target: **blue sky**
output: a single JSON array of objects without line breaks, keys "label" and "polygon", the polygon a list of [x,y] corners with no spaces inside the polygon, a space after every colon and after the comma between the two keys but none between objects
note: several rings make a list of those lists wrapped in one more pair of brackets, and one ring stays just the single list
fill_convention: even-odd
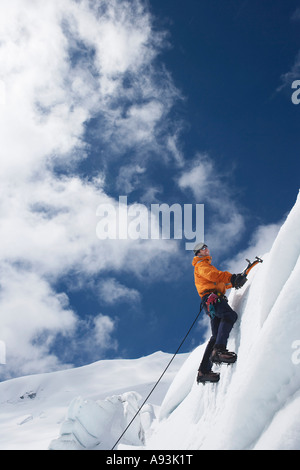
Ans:
[{"label": "blue sky", "polygon": [[[224,1],[136,0],[131,1],[13,0],[0,6],[0,43],[1,157],[0,161],[1,201],[0,340],[6,344],[6,365],[0,365],[2,378],[81,365],[100,359],[139,357],[160,350],[174,353],[199,310],[199,300],[193,283],[192,254],[185,249],[185,240],[117,239],[100,240],[96,234],[98,207],[106,203],[118,210],[119,196],[127,196],[128,207],[150,209],[152,204],[204,205],[204,230],[215,264],[234,273],[244,268],[244,258],[267,253],[283,220],[295,202],[299,187],[299,106],[292,102],[292,83],[300,78],[300,1]],[[182,352],[189,351],[203,340],[207,323],[203,317],[182,348]]]}]

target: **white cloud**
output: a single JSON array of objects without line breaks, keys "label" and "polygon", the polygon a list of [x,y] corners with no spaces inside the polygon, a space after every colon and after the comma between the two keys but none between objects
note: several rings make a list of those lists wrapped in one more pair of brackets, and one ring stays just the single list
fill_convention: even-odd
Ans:
[{"label": "white cloud", "polygon": [[184,171],[181,175],[178,180],[178,184],[181,189],[190,189],[193,194],[195,199],[202,202],[206,199],[211,190],[212,180],[215,183],[216,174],[214,174],[214,170],[213,163],[206,154],[198,154],[195,159],[190,168]]},{"label": "white cloud", "polygon": [[223,264],[226,264],[228,270],[233,273],[241,272],[245,268],[247,264],[245,260],[249,258],[252,262],[255,258],[255,256],[262,257],[269,252],[278,233],[278,232],[282,225],[282,220],[278,224],[259,225],[251,237],[248,245],[246,249],[238,253],[233,259],[229,259]]},{"label": "white cloud", "polygon": [[176,163],[177,163],[178,167],[182,167],[185,163],[183,154],[180,148],[180,146],[178,142],[179,140],[179,131],[176,131],[174,135],[170,135],[167,139],[167,147],[173,156]]},{"label": "white cloud", "polygon": [[125,194],[127,195],[132,192],[135,188],[139,175],[144,174],[147,168],[144,168],[139,165],[129,164],[130,165],[125,165],[120,168],[118,176],[116,180],[116,185],[120,192],[120,194]]},{"label": "white cloud", "polygon": [[[133,144],[147,141],[150,137],[151,141],[153,139],[154,129],[157,124],[161,119],[163,114],[163,107],[162,103],[153,101],[149,103],[145,103],[141,105],[135,105],[130,108],[126,116],[122,121],[122,125],[120,122],[120,126],[124,135],[131,135],[133,142],[130,142],[131,146]],[[134,134],[129,131],[134,128],[135,132]]]},{"label": "white cloud", "polygon": [[51,370],[60,367],[57,357],[49,353],[53,341],[56,335],[60,334],[66,337],[72,334],[76,326],[76,317],[69,305],[67,294],[54,292],[46,281],[34,273],[17,266],[10,266],[4,263],[1,268],[0,277],[1,290],[0,295],[0,324],[1,340],[5,342],[7,355],[7,364],[11,373],[36,373],[42,369]]},{"label": "white cloud", "polygon": [[[217,169],[215,164],[208,154],[198,154],[188,169],[182,172],[181,176],[177,180],[179,187],[183,190],[191,191],[196,202],[205,205],[205,240],[213,250],[216,250],[220,253],[224,253],[239,240],[243,233],[245,224],[242,212],[237,206],[230,187],[230,183],[226,182],[227,178]],[[209,218],[209,224],[206,223]]]},{"label": "white cloud", "polygon": [[[63,158],[65,163],[85,156],[85,144],[82,140],[86,122],[93,116],[101,117],[100,138],[115,152],[142,143],[151,147],[157,147],[156,139],[160,131],[157,125],[166,116],[178,94],[168,75],[162,72],[157,76],[152,64],[162,38],[151,30],[151,17],[136,0],[129,2],[116,0],[99,4],[86,1],[56,0],[47,0],[40,2],[13,0],[0,6],[1,20],[0,76],[5,90],[5,107],[2,111],[1,128],[2,147],[5,151],[5,158],[1,159],[1,173],[3,177],[30,176],[34,166],[41,170],[48,164]],[[98,11],[97,5],[102,6],[102,11]],[[12,167],[19,167],[16,173]],[[44,159],[51,154],[51,159]]]},{"label": "white cloud", "polygon": [[136,304],[136,303],[140,302],[141,298],[140,293],[135,289],[126,287],[119,282],[113,278],[108,278],[100,281],[99,289],[99,293],[101,300],[108,304],[113,304],[117,302],[123,302]]},{"label": "white cloud", "polygon": [[285,73],[281,76],[282,85],[277,88],[277,91],[281,91],[283,88],[288,87],[289,90],[292,95],[292,91],[291,86],[294,80],[299,80],[300,74],[300,51],[299,51],[296,56],[293,65],[289,71]]},{"label": "white cloud", "polygon": [[[166,71],[154,69],[153,61],[163,43],[163,34],[153,33],[150,15],[138,0],[126,1],[114,0],[97,2],[64,0],[12,0],[0,3],[0,81],[1,85],[0,134],[0,218],[1,228],[0,259],[7,272],[2,274],[0,321],[9,356],[15,359],[7,367],[21,372],[45,370],[59,366],[59,359],[49,351],[57,335],[66,335],[75,331],[78,325],[77,314],[65,303],[66,295],[57,293],[53,286],[64,276],[77,274],[82,284],[87,278],[108,268],[112,271],[121,269],[141,276],[150,265],[147,275],[160,272],[158,264],[163,264],[171,251],[165,241],[153,242],[124,240],[121,247],[113,240],[99,241],[96,235],[96,209],[101,202],[117,203],[104,193],[105,165],[97,179],[85,180],[76,173],[76,164],[88,158],[89,144],[85,135],[87,124],[92,117],[99,120],[99,140],[110,158],[117,158],[131,147],[138,157],[135,168],[142,168],[149,149],[159,149],[157,138],[162,136],[161,124],[179,95]],[[103,332],[106,346],[112,341],[113,330],[109,318],[99,317],[95,324],[98,340]],[[137,254],[142,249],[148,254],[142,265]],[[144,152],[137,153],[136,144],[143,146]],[[46,339],[43,344],[37,339],[44,335]],[[23,352],[27,362],[22,363]]]},{"label": "white cloud", "polygon": [[99,314],[95,317],[93,321],[94,325],[94,329],[93,333],[95,340],[96,344],[102,351],[108,349],[112,349],[110,348],[117,349],[117,341],[112,342],[111,338],[111,334],[112,334],[115,328],[115,322],[111,318],[106,315]]}]

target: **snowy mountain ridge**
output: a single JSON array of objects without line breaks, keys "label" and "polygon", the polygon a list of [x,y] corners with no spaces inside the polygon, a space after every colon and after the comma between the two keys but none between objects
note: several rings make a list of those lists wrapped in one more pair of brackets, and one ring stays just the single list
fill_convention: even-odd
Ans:
[{"label": "snowy mountain ridge", "polygon": [[[232,366],[214,366],[222,374],[219,384],[196,385],[196,374],[206,344],[202,344],[189,354],[179,354],[160,384],[120,441],[117,450],[155,450],[254,449],[300,449],[300,223],[300,195],[296,203],[279,232],[270,252],[263,257],[264,262],[253,269],[249,275],[249,280],[241,290],[231,292],[228,300],[239,316],[230,337],[228,348],[237,352],[239,360]],[[159,352],[150,356],[134,360],[101,361],[81,368],[15,379],[0,383],[1,416],[0,425],[0,449],[111,449],[170,360],[171,355]]]}]

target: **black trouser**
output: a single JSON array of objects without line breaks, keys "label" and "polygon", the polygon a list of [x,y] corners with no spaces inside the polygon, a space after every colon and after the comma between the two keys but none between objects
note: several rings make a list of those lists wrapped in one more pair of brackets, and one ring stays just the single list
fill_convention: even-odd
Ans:
[{"label": "black trouser", "polygon": [[[210,371],[212,366],[210,359],[211,354],[215,345],[220,346],[226,348],[227,343],[229,336],[234,324],[238,317],[236,313],[229,305],[225,297],[219,297],[217,302],[214,305],[214,316],[210,318],[212,335],[208,343],[201,362],[199,369],[202,373],[206,373]],[[204,311],[209,315],[206,303],[209,294],[207,294],[202,300]]]}]

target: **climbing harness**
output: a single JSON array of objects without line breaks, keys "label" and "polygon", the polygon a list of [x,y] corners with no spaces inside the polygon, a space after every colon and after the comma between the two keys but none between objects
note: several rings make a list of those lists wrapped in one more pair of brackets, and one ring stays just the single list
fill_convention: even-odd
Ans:
[{"label": "climbing harness", "polygon": [[216,293],[212,292],[208,297],[205,302],[206,304],[209,317],[212,319],[215,317],[215,304],[218,302],[220,302],[220,297],[225,297],[220,293]]}]

